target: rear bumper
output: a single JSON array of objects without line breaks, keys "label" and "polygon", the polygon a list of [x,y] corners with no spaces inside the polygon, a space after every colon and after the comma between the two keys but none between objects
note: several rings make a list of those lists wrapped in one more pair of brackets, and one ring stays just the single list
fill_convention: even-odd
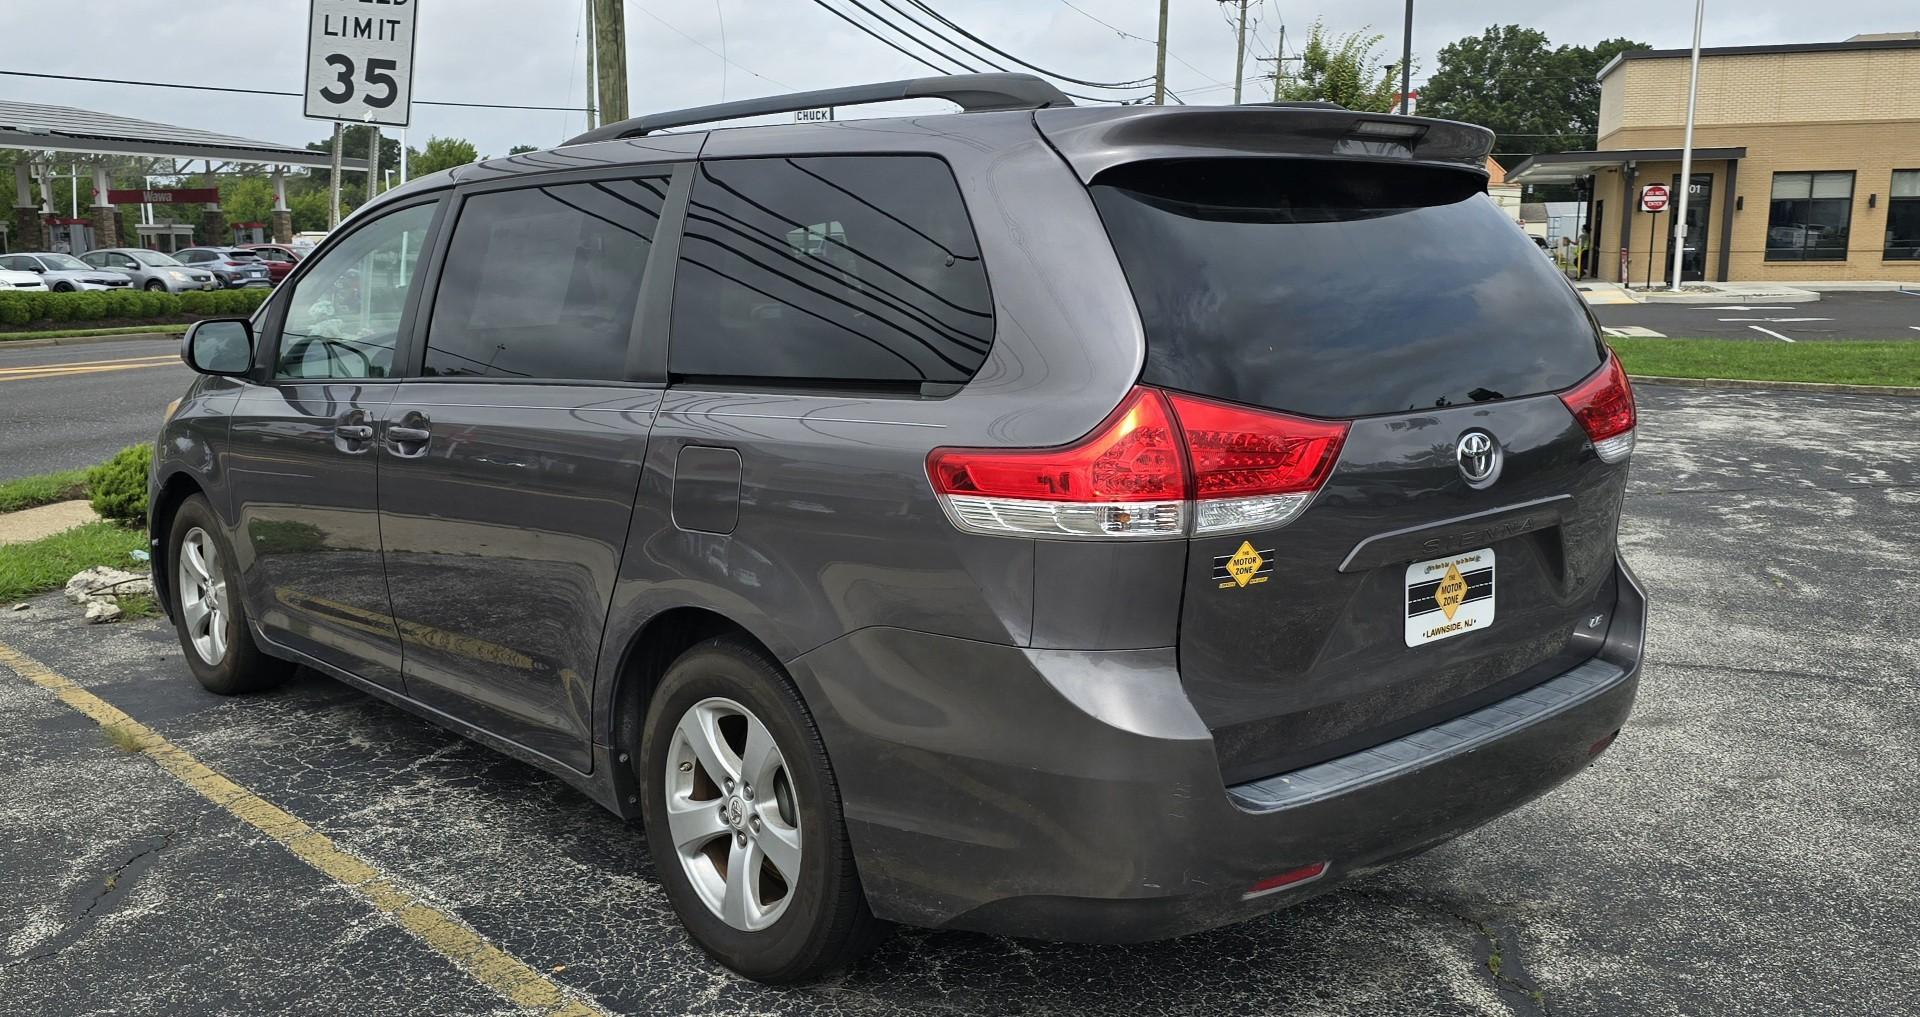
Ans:
[{"label": "rear bumper", "polygon": [[[1510,811],[1581,772],[1625,722],[1637,691],[1646,603],[1623,563],[1616,611],[1594,658],[1573,671],[1483,710],[1330,763],[1231,787],[1222,786],[1210,736],[1184,695],[1171,649],[1085,652],[1019,649],[891,629],[863,629],[793,661],[831,753],[861,874],[875,913],[894,921],[1050,939],[1121,942],[1168,938],[1259,915],[1326,891],[1348,874],[1429,848]],[[1323,861],[1328,870],[1313,880],[1250,898],[1247,891],[1261,879]]]}]

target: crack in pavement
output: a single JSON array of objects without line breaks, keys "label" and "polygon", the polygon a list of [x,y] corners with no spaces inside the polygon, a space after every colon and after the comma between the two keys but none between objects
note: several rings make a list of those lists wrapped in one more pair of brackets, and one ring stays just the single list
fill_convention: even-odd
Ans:
[{"label": "crack in pavement", "polygon": [[1368,889],[1354,888],[1359,895],[1390,906],[1410,907],[1459,922],[1477,933],[1476,958],[1492,979],[1496,993],[1521,1017],[1552,1017],[1542,988],[1528,974],[1519,959],[1520,944],[1517,930],[1499,927],[1475,917],[1460,912],[1438,900],[1417,895],[1391,897]]},{"label": "crack in pavement", "polygon": [[44,941],[39,948],[8,966],[22,966],[55,957],[63,950],[77,942],[103,917],[127,898],[137,880],[157,863],[159,855],[171,847],[177,838],[197,830],[201,821],[197,819],[184,830],[169,832],[146,838],[148,845],[114,868],[87,902],[62,930]]}]

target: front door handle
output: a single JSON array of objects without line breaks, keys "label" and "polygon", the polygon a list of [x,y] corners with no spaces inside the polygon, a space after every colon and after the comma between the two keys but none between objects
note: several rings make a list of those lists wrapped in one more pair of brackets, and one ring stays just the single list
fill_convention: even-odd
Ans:
[{"label": "front door handle", "polygon": [[370,425],[360,424],[338,424],[334,429],[337,436],[348,442],[361,442],[370,441],[374,435],[373,429]]},{"label": "front door handle", "polygon": [[398,426],[388,426],[387,433],[390,439],[397,443],[421,443],[430,440],[430,433],[429,429]]}]

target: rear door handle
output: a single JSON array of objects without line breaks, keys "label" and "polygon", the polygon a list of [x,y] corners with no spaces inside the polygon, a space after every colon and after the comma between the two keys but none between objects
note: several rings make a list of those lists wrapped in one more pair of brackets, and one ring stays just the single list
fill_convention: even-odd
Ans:
[{"label": "rear door handle", "polygon": [[[391,441],[402,443],[421,443],[430,440],[430,430],[423,428],[419,428],[399,426],[389,426],[386,432]],[[370,432],[370,429],[362,428]]]}]

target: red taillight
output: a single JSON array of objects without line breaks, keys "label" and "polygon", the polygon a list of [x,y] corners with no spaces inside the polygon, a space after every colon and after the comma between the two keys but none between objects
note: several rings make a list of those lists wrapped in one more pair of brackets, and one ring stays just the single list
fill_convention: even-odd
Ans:
[{"label": "red taillight", "polygon": [[229,260],[224,263],[230,267],[246,267],[243,262],[233,260]]},{"label": "red taillight", "polygon": [[1331,472],[1348,429],[1347,423],[1324,421],[1253,409],[1182,394],[1168,396],[1183,434],[1199,505],[1194,524],[1198,533],[1284,523],[1298,513]]},{"label": "red taillight", "polygon": [[1080,536],[1179,535],[1185,532],[1184,505],[1188,490],[1186,465],[1164,396],[1154,389],[1135,388],[1117,410],[1087,437],[1057,449],[935,449],[928,457],[928,471],[934,489],[958,525],[981,532]]},{"label": "red taillight", "polygon": [[1243,896],[1249,898],[1317,879],[1328,870],[1328,862],[1318,862],[1262,879],[1255,883]]},{"label": "red taillight", "polygon": [[1068,536],[1172,536],[1186,533],[1189,514],[1198,533],[1283,524],[1298,513],[1331,472],[1348,425],[1279,414],[1138,386],[1092,435],[1058,449],[938,449],[929,455],[928,470],[933,487],[957,525],[980,532]]},{"label": "red taillight", "polygon": [[1562,401],[1588,434],[1600,458],[1609,463],[1624,460],[1632,451],[1636,412],[1630,385],[1618,358],[1609,351],[1605,363],[1594,374],[1560,395]]}]

